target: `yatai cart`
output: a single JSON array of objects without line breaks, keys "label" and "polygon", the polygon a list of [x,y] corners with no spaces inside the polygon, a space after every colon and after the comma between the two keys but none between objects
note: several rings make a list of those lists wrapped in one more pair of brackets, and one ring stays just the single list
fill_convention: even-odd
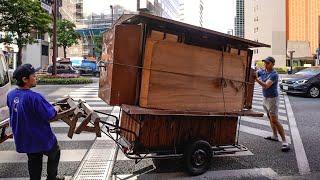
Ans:
[{"label": "yatai cart", "polygon": [[[241,116],[248,116],[259,117],[264,115],[251,110],[254,85],[253,72],[251,68],[252,52],[249,48],[268,47],[268,45],[240,38],[198,27],[143,13],[124,15],[103,35],[103,51],[100,63],[99,97],[110,105],[121,107],[120,117],[91,109],[85,102],[73,106],[73,113],[69,112],[68,118],[63,118],[72,128],[69,135],[70,138],[74,132],[79,133],[86,131],[96,132],[97,136],[101,136],[100,131],[106,134],[113,139],[125,155],[131,159],[183,157],[187,171],[192,175],[197,175],[205,172],[209,167],[213,154],[230,153],[246,150],[246,148],[238,144],[237,138],[239,126]],[[75,127],[77,118],[71,118],[74,116],[86,118],[79,127]],[[104,114],[115,119],[114,124],[98,116]],[[70,104],[73,100],[68,99],[66,104]],[[117,136],[111,136],[113,132]],[[89,126],[90,122],[93,126]]]}]

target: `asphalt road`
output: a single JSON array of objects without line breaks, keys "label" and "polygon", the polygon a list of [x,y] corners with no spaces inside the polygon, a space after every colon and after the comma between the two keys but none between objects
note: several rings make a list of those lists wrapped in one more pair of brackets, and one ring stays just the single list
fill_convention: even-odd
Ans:
[{"label": "asphalt road", "polygon": [[316,173],[320,173],[320,150],[319,146],[320,140],[320,98],[308,98],[301,96],[296,96],[290,95],[289,97],[292,107],[297,123],[298,128],[303,142],[309,163],[311,172]]}]

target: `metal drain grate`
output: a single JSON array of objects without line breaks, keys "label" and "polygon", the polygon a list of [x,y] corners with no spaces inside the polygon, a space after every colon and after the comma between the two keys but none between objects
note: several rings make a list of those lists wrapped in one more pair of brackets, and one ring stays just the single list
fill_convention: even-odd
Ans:
[{"label": "metal drain grate", "polygon": [[[96,138],[95,142],[93,144],[82,161],[78,169],[73,178],[75,180],[105,180],[109,178],[110,178],[111,173],[113,166],[116,151],[115,144],[113,141],[106,136],[102,134],[102,138]],[[111,114],[117,116],[118,116],[120,108],[118,107],[114,107]]]}]

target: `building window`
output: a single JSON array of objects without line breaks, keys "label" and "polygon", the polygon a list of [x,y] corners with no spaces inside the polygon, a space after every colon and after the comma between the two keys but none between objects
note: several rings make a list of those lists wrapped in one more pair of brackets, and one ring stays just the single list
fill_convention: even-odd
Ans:
[{"label": "building window", "polygon": [[44,56],[48,56],[49,54],[49,46],[46,45],[42,45],[42,55]]}]

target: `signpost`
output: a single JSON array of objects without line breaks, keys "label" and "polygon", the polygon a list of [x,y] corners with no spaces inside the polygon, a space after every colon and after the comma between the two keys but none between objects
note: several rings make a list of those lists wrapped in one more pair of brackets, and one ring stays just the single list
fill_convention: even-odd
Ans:
[{"label": "signpost", "polygon": [[50,14],[52,13],[52,9],[51,5],[49,5],[43,2],[41,2],[41,7],[45,10]]}]

